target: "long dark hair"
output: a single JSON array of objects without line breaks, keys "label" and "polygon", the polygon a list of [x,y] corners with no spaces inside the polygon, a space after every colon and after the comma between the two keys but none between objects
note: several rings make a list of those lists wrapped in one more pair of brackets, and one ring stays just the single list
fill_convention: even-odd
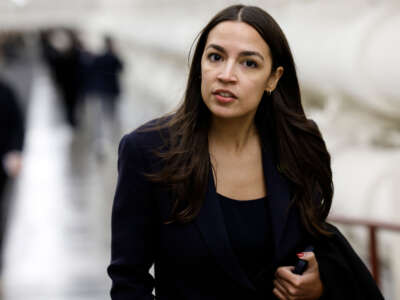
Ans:
[{"label": "long dark hair", "polygon": [[312,234],[327,234],[323,226],[331,206],[333,191],[330,157],[323,139],[315,123],[306,118],[301,102],[301,96],[294,61],[286,38],[280,27],[270,15],[258,7],[238,5],[224,9],[211,19],[201,32],[198,38],[191,62],[188,80],[183,102],[167,122],[160,126],[168,129],[167,147],[156,153],[162,158],[164,167],[157,172],[149,175],[151,180],[165,184],[172,193],[174,201],[170,222],[191,222],[199,212],[203,203],[212,166],[209,158],[208,145],[208,135],[210,120],[210,112],[202,100],[201,91],[201,60],[209,32],[218,24],[225,21],[237,21],[244,22],[256,29],[270,48],[273,62],[272,71],[281,65],[285,71],[272,95],[264,94],[256,113],[255,122],[262,144],[268,139],[273,146],[279,168],[293,185],[293,204],[297,205],[305,228]]}]

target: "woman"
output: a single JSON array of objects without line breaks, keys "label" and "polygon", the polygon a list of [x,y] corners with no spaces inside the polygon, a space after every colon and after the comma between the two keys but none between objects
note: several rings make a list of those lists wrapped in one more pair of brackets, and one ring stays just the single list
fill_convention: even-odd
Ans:
[{"label": "woman", "polygon": [[[111,293],[112,299],[154,299],[153,288],[158,299],[332,299],[357,299],[353,291],[355,280],[339,273],[349,266],[344,254],[336,256],[341,251],[337,245],[342,238],[336,229],[324,223],[331,205],[333,190],[329,153],[315,123],[306,118],[301,103],[299,87],[293,60],[287,41],[278,24],[264,11],[256,7],[237,5],[226,8],[215,16],[201,32],[193,56],[184,101],[175,114],[148,123],[123,138],[119,148],[119,178],[114,202],[112,224],[112,260],[108,270],[113,282]],[[376,295],[380,295],[363,264],[356,257],[357,267],[366,277],[366,281]],[[298,256],[307,261],[309,266],[302,275],[292,273]],[[315,246],[315,253],[301,251],[311,244]],[[148,272],[154,263],[154,278]],[[334,289],[335,284],[343,284],[340,289]],[[346,253],[355,255],[350,248]]]}]

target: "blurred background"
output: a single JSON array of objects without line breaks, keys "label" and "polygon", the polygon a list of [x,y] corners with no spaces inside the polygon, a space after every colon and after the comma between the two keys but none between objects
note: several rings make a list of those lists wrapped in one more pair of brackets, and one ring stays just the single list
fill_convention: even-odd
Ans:
[{"label": "blurred background", "polygon": [[[81,300],[108,299],[110,284],[106,271],[110,256],[110,224],[111,208],[116,179],[117,144],[121,136],[146,121],[172,110],[181,100],[188,71],[188,53],[197,33],[218,10],[237,2],[218,0],[156,0],[76,0],[62,1],[40,0],[0,0],[0,135],[1,176],[0,187],[0,243],[2,249],[0,292],[4,300]],[[307,114],[318,123],[332,155],[335,193],[330,219],[341,228],[378,280],[386,299],[400,299],[400,33],[400,2],[393,0],[265,0],[242,2],[263,7],[277,20],[286,34],[295,57]]]}]

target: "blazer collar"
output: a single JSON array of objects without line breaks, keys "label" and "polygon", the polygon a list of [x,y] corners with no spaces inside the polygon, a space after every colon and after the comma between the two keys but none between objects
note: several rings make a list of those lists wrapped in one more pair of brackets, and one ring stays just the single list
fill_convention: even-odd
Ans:
[{"label": "blazer collar", "polygon": [[289,181],[278,169],[278,165],[277,160],[272,150],[269,146],[263,146],[263,170],[266,183],[268,199],[268,209],[272,227],[274,247],[274,257],[273,262],[276,267],[297,246],[300,240],[304,238],[302,227],[298,211],[294,205],[291,205],[291,201],[293,194],[292,188]]},{"label": "blazer collar", "polygon": [[[263,164],[264,176],[266,180],[268,205],[273,235],[274,252],[273,265],[277,266],[281,260],[287,256],[290,251],[294,249],[300,238],[299,219],[297,215],[297,210],[290,208],[290,188],[288,180],[281,174],[277,171],[277,165],[272,153],[268,148],[264,147],[263,152]],[[235,281],[245,287],[254,290],[256,289],[240,265],[238,260],[233,251],[225,225],[221,208],[220,203],[217,198],[215,186],[212,171],[210,170],[207,193],[202,207],[196,219],[196,223],[202,234],[210,250],[220,265],[231,277]]]}]

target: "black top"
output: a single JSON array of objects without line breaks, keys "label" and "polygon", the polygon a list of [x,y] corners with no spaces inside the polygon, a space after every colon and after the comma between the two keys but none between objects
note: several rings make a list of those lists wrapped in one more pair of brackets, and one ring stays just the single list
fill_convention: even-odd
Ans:
[{"label": "black top", "polygon": [[[220,194],[217,194],[220,201],[225,223],[232,247],[238,259],[241,266],[245,271],[251,281],[257,285],[257,278],[262,271],[271,263],[272,236],[271,229],[267,216],[266,205],[267,197],[251,200],[242,201],[231,199]],[[264,281],[262,285],[257,287],[261,293],[265,288],[266,282]]]}]

